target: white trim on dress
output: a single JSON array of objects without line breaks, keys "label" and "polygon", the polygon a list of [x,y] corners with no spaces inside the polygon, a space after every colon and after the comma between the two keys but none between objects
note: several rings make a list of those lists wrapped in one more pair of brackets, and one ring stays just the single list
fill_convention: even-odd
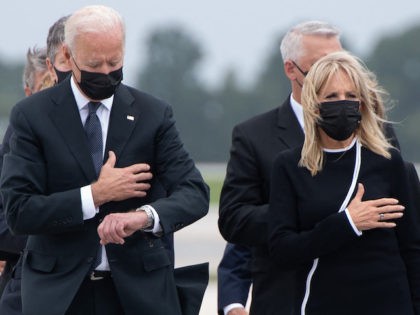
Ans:
[{"label": "white trim on dress", "polygon": [[[352,194],[355,188],[359,174],[361,162],[361,145],[359,140],[357,138],[356,143],[356,154],[355,163],[352,181],[346,196],[338,212],[341,212],[345,210],[350,200]],[[310,293],[310,289],[312,278],[317,268],[319,262],[319,258],[314,259],[312,267],[309,272],[307,278],[306,282],[306,286],[304,298],[302,302],[301,309],[301,315],[306,315],[306,308]],[[352,147],[352,143],[350,146],[345,149]]]}]

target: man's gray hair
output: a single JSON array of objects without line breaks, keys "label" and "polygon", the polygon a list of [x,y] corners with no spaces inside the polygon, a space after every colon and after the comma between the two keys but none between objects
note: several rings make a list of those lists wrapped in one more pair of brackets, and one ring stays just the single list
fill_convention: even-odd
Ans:
[{"label": "man's gray hair", "polygon": [[77,36],[84,33],[108,33],[118,31],[122,31],[123,46],[125,42],[125,24],[120,14],[115,10],[109,7],[101,5],[92,5],[81,8],[70,16],[65,24],[65,44],[69,47],[71,51],[74,51],[74,44]]},{"label": "man's gray hair", "polygon": [[49,29],[48,35],[47,38],[47,56],[50,60],[53,66],[55,62],[55,58],[57,53],[62,46],[63,45],[65,36],[64,33],[65,24],[68,19],[70,15],[67,15],[62,17],[53,24]]},{"label": "man's gray hair", "polygon": [[32,92],[35,88],[35,77],[37,73],[47,72],[46,59],[46,48],[37,48],[36,46],[31,49],[30,47],[27,52],[27,60],[24,68],[23,75],[23,88],[28,87]]},{"label": "man's gray hair", "polygon": [[339,40],[340,34],[339,29],[332,25],[326,22],[322,21],[306,21],[295,26],[290,29],[283,38],[280,47],[283,62],[287,60],[297,61],[299,57],[303,55],[302,42],[302,37],[305,35],[309,35],[329,37],[337,37]]}]

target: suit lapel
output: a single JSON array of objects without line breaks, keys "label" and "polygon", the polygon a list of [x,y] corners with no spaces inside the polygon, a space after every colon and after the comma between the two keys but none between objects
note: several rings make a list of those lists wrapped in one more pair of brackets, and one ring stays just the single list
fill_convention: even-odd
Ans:
[{"label": "suit lapel", "polygon": [[302,145],[304,141],[304,134],[302,129],[291,106],[289,97],[278,110],[278,117],[277,121],[278,131],[278,136],[283,143],[289,148],[293,148]]},{"label": "suit lapel", "polygon": [[53,101],[55,104],[49,115],[56,127],[58,131],[62,136],[66,144],[69,148],[74,157],[78,162],[83,172],[89,181],[97,177],[94,168],[93,163],[87,162],[92,160],[89,150],[86,137],[81,120],[79,111],[70,86],[70,77],[64,82],[56,87],[56,91],[52,96]]},{"label": "suit lapel", "polygon": [[126,86],[121,84],[115,93],[110,118],[104,160],[108,158],[108,153],[111,149],[117,155],[117,161],[138,121],[140,113],[138,106],[132,106],[134,102],[134,98]]}]

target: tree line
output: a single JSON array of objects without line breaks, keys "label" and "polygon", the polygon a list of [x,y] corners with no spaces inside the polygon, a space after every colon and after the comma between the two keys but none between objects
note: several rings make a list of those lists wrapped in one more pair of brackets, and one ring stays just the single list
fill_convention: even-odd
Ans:
[{"label": "tree line", "polygon": [[[173,27],[156,28],[149,35],[146,41],[146,56],[144,64],[138,73],[136,87],[163,99],[172,105],[177,125],[185,145],[197,162],[224,162],[228,160],[232,128],[236,124],[258,114],[281,105],[290,93],[290,84],[283,72],[283,64],[278,46],[285,32],[280,32],[262,60],[260,70],[253,82],[245,86],[241,82],[235,69],[227,69],[220,75],[220,79],[216,87],[209,87],[201,78],[200,65],[205,60],[204,47],[193,35],[190,31],[179,26]],[[401,146],[404,157],[411,161],[420,161],[420,148],[419,144],[420,124],[420,41],[420,24],[399,33],[382,37],[373,45],[370,53],[366,56],[360,56],[377,76],[380,83],[390,94],[388,105],[388,118],[395,123],[395,127]],[[23,97],[21,78],[23,64],[13,65],[0,61],[0,116],[6,117],[17,100]],[[352,51],[351,45],[343,38],[344,48]]]}]

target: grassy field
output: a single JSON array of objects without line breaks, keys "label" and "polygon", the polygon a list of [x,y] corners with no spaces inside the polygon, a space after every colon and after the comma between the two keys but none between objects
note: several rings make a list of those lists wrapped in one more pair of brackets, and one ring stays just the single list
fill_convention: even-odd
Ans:
[{"label": "grassy field", "polygon": [[222,188],[223,182],[223,178],[219,179],[215,178],[210,178],[208,179],[204,178],[206,183],[209,185],[210,189],[210,204],[213,206],[217,206],[219,203],[220,193]]},{"label": "grassy field", "polygon": [[210,204],[213,206],[217,206],[219,203],[220,194],[225,176],[226,164],[224,163],[200,163],[196,165],[202,174],[205,181],[210,187]]}]

